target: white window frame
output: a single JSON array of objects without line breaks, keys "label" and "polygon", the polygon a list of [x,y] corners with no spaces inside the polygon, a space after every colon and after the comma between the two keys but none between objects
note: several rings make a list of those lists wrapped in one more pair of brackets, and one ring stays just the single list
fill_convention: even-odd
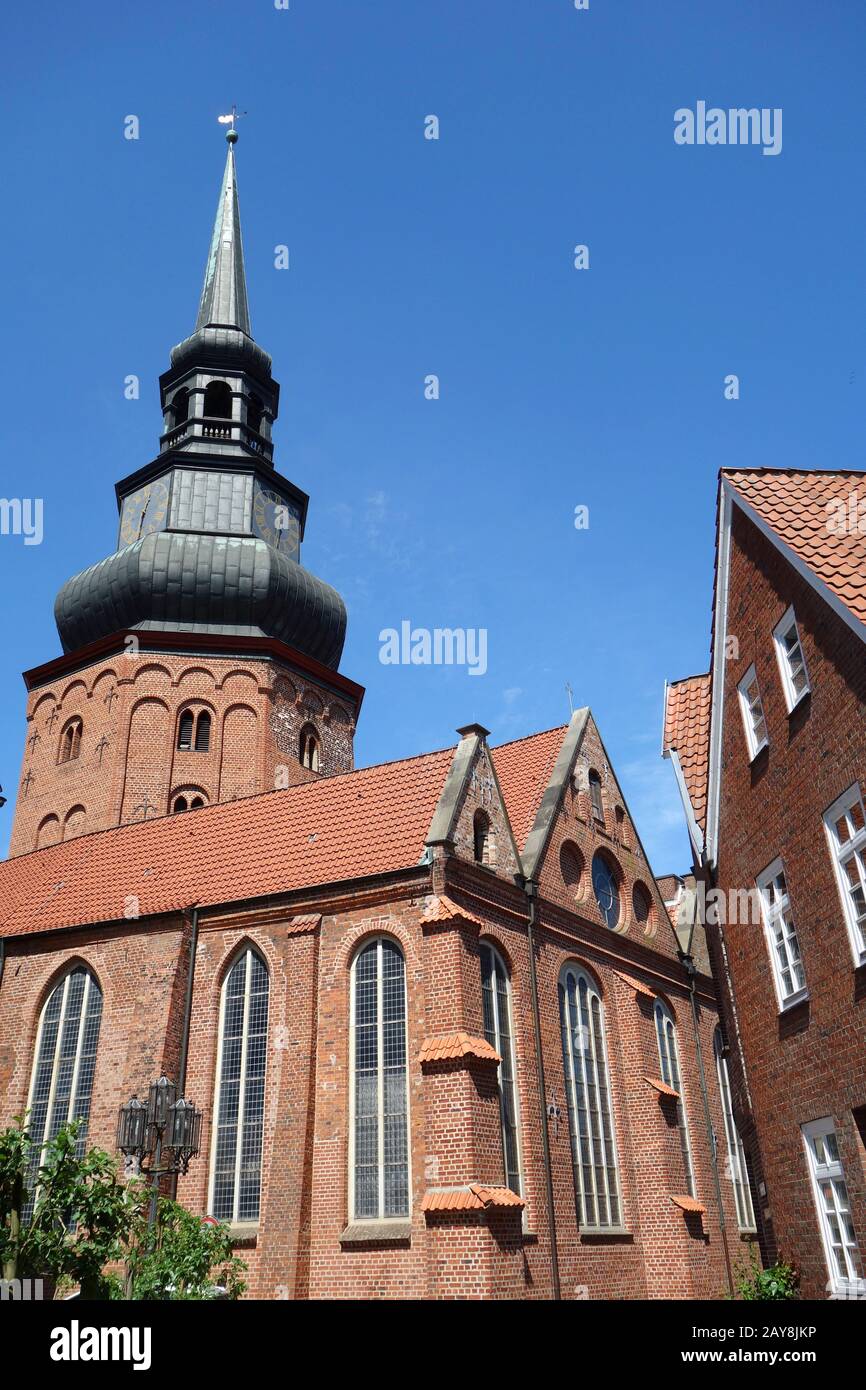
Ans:
[{"label": "white window frame", "polygon": [[[497,1068],[500,1097],[504,1179],[506,1186],[511,1186],[507,1166],[506,1127],[505,1118],[505,1092],[502,1079],[503,1066],[507,1059],[510,1069],[510,1085],[514,1116],[514,1135],[517,1185],[511,1189],[523,1196],[523,1164],[514,1029],[514,1015],[511,977],[502,955],[490,940],[483,937],[479,943],[480,951],[489,951],[493,958],[494,967],[491,999],[494,1027],[493,1032],[494,1036],[487,1039],[503,1059]],[[505,980],[507,1017],[505,1021],[505,1030],[508,1040],[508,1055],[506,1059],[502,1041],[502,1023],[499,994],[496,988],[496,965],[501,968]],[[484,986],[484,969],[482,961],[481,966],[482,992],[482,1005]]]},{"label": "white window frame", "polygon": [[692,1198],[697,1199],[697,1192],[692,1147],[679,1058],[676,1022],[671,1011],[663,1001],[656,999],[654,1007],[654,1017],[662,1080],[677,1093],[677,1117],[681,1150],[688,1193]]},{"label": "white window frame", "polygon": [[733,1190],[738,1228],[742,1233],[755,1233],[757,1229],[744,1150],[734,1116],[729,1074],[721,1030],[718,1026],[714,1031],[713,1045],[728,1154],[728,1172]]},{"label": "white window frame", "polygon": [[[349,1068],[348,1203],[348,1219],[350,1224],[372,1223],[404,1225],[411,1220],[413,1200],[412,1175],[412,1156],[409,1069],[409,1038],[408,973],[405,953],[401,944],[395,938],[379,936],[362,942],[354,954],[350,969]],[[403,958],[405,1075],[406,1090],[405,1105],[407,1188],[407,1210],[404,1214],[385,1216],[384,1211],[384,1095],[382,981],[382,944],[384,940],[396,945]],[[363,952],[374,943],[378,946],[377,973],[377,1012],[378,1060],[377,1083],[378,1203],[376,1215],[355,1215],[355,1190],[356,1100],[355,1096],[356,1002],[356,966]]]},{"label": "white window frame", "polygon": [[[757,876],[755,881],[759,896],[766,943],[777,1000],[780,1012],[784,1012],[806,999],[809,994],[800,944],[790,900],[787,873],[782,857],[778,857]],[[769,887],[780,874],[784,874],[786,889],[784,896],[771,905],[769,901]],[[780,917],[784,920],[781,943],[776,941],[775,924]],[[787,970],[795,988],[788,992],[783,977],[783,969]],[[803,977],[803,985],[796,985],[796,964],[799,964]],[[784,952],[785,962],[784,968],[779,958],[779,947]],[[796,957],[792,949],[792,940],[796,947]]]},{"label": "white window frame", "polygon": [[[841,1159],[830,1158],[822,1141],[832,1134],[834,1147],[838,1153],[838,1139],[833,1118],[827,1117],[802,1125],[802,1132],[807,1161],[829,1277],[828,1286],[832,1296],[866,1298],[866,1278],[857,1273],[857,1265],[862,1271],[863,1263],[854,1231],[846,1232],[846,1224],[851,1226],[846,1177]],[[838,1249],[841,1253],[841,1263],[845,1264],[847,1273],[843,1276],[838,1270],[833,1252]],[[835,1219],[841,1239],[834,1245],[832,1224]],[[828,1185],[830,1190],[829,1204],[824,1195]],[[824,1156],[822,1160],[819,1144]]]},{"label": "white window frame", "polygon": [[[769,743],[766,717],[755,665],[753,663],[738,683],[737,688],[741,713],[750,761],[754,761],[758,755]],[[754,683],[757,687],[757,699],[764,730],[763,738],[759,739],[756,733],[753,712],[754,707],[747,694],[748,688]]]},{"label": "white window frame", "polygon": [[[219,1122],[223,1075],[224,1028],[229,976],[242,958],[246,958],[243,1017],[235,1148],[235,1159],[231,1218],[218,1218],[229,1221],[233,1225],[258,1226],[261,1216],[263,1183],[262,1179],[264,1156],[264,1130],[259,1164],[259,1215],[255,1217],[239,1217],[240,1169],[243,1152],[245,1095],[247,1079],[247,1052],[249,1040],[249,1021],[251,993],[252,959],[257,956],[266,970],[268,981],[268,1008],[267,1037],[270,1029],[270,998],[271,978],[266,959],[248,943],[233,958],[225,973],[221,987],[209,1174],[208,1193],[208,1212],[213,1212],[215,1196],[217,1147],[219,1134]],[[267,1088],[267,1046],[264,1084],[265,1095]]]},{"label": "white window frame", "polygon": [[[854,960],[857,966],[866,963],[866,925],[859,925],[851,892],[851,886],[844,865],[853,857],[858,873],[859,883],[866,897],[866,810],[859,780],[843,793],[828,809],[823,816],[825,830]],[[859,801],[864,817],[864,827],[854,833],[844,844],[839,840],[835,823]]]},{"label": "white window frame", "polygon": [[[60,1058],[67,1018],[67,1010],[71,981],[77,971],[82,970],[85,977],[77,1026],[73,1067],[65,1114],[59,1129],[73,1120],[80,1101],[79,1088],[84,1036],[89,1011],[91,991],[95,990],[101,998],[101,990],[91,970],[83,964],[77,963],[48,991],[40,1014],[28,1093],[27,1112],[32,1112],[40,1063],[45,1020],[50,1003],[58,991],[62,991],[60,1010],[51,1066],[49,1092],[39,1146],[38,1167],[45,1161],[51,1131],[55,1117]],[[94,1074],[87,1099],[88,1109],[88,1121],[78,1139],[79,1146],[83,1145],[89,1130],[89,1118],[93,1097]],[[96,1056],[101,1028],[102,1010],[100,1006],[94,1051]],[[31,1205],[36,1194],[35,1190],[30,1195]]]},{"label": "white window frame", "polygon": [[[616,1124],[606,1032],[604,1001],[598,985],[588,971],[574,961],[567,961],[560,972],[560,1026],[562,1035],[568,1034],[568,1045],[563,1035],[563,1058],[574,1187],[580,1231],[594,1234],[624,1231],[622,1184],[616,1145]],[[579,1149],[578,1084],[586,1106],[591,1089],[596,1095],[596,1131],[590,1122],[590,1162],[585,1166]],[[587,985],[589,1029],[579,1022],[579,1004],[577,1024],[571,1016],[567,985],[568,975],[574,975],[578,998],[582,981]],[[599,1057],[604,1067],[609,1137],[604,1134],[604,1114],[598,1103],[600,1096]],[[588,1046],[575,1048],[573,1037],[577,1031],[589,1031]],[[581,1075],[579,1079],[575,1069],[575,1049],[581,1052]],[[608,1217],[607,1223],[600,1223],[597,1218],[602,1201]],[[599,1026],[595,1027],[591,999],[597,999]],[[586,1188],[584,1166],[590,1169],[591,1191]],[[610,1220],[614,1202],[618,1220]],[[598,1182],[598,1168],[602,1174],[602,1187]],[[594,1213],[596,1220],[588,1219],[588,1213]]]},{"label": "white window frame", "polygon": [[[773,638],[788,711],[790,714],[811,691],[808,669],[794,609],[791,604],[773,631]],[[793,627],[805,682],[804,688],[798,693],[794,684],[795,672],[785,640]]]}]

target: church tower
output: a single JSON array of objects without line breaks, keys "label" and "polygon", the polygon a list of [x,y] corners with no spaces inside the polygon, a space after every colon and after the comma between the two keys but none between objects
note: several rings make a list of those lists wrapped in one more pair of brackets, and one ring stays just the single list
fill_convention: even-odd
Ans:
[{"label": "church tower", "polygon": [[116,552],[67,581],[56,598],[55,617],[64,655],[25,674],[28,729],[11,848],[13,855],[117,824],[181,812],[353,769],[353,733],[364,690],[338,672],[347,624],[342,596],[299,563],[309,497],[274,469],[272,431],[280,403],[270,356],[252,337],[243,255],[232,127],[195,330],[171,352],[169,369],[159,378],[163,428],[157,457],[116,484],[120,526]]}]

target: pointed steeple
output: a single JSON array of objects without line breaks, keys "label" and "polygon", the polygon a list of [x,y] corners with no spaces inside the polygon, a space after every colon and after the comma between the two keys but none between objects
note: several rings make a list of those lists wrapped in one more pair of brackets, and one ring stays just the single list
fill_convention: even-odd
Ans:
[{"label": "pointed steeple", "polygon": [[227,132],[228,150],[196,324],[197,331],[210,325],[235,328],[252,337],[245,274],[234,154],[237,132],[232,128]]}]

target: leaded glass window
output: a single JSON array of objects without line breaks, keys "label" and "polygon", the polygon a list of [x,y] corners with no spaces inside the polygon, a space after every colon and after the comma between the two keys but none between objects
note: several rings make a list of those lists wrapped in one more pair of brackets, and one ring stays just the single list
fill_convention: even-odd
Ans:
[{"label": "leaded glass window", "polygon": [[609,1084],[603,1006],[597,986],[584,970],[567,964],[559,980],[559,998],[563,1055],[575,1191],[581,1228],[602,1230],[621,1227],[620,1195]]},{"label": "leaded glass window", "polygon": [[261,1170],[269,999],[269,975],[263,959],[249,947],[234,962],[224,982],[221,1003],[218,1066],[218,1087],[215,1108],[216,1117],[213,1152],[211,1212],[217,1219],[235,1222],[257,1221],[260,1213]]},{"label": "leaded glass window", "polygon": [[405,962],[398,944],[388,938],[377,938],[363,947],[353,962],[351,977],[351,1055],[350,1078],[351,1116],[350,1207],[353,1220],[401,1218],[409,1215],[408,1115]]},{"label": "leaded glass window", "polygon": [[514,1192],[521,1193],[517,1092],[515,1074],[510,986],[507,970],[498,952],[488,943],[482,943],[481,952],[482,996],[485,1039],[493,1046],[500,1056],[498,1075],[503,1152],[504,1183]]}]

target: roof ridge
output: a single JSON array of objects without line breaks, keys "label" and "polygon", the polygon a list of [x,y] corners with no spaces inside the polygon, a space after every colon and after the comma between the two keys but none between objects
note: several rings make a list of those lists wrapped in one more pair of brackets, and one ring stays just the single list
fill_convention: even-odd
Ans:
[{"label": "roof ridge", "polygon": [[546,729],[540,730],[499,744],[491,745],[494,752],[526,742],[532,739],[538,738],[550,733],[567,730],[569,726],[568,722],[554,725]]}]

